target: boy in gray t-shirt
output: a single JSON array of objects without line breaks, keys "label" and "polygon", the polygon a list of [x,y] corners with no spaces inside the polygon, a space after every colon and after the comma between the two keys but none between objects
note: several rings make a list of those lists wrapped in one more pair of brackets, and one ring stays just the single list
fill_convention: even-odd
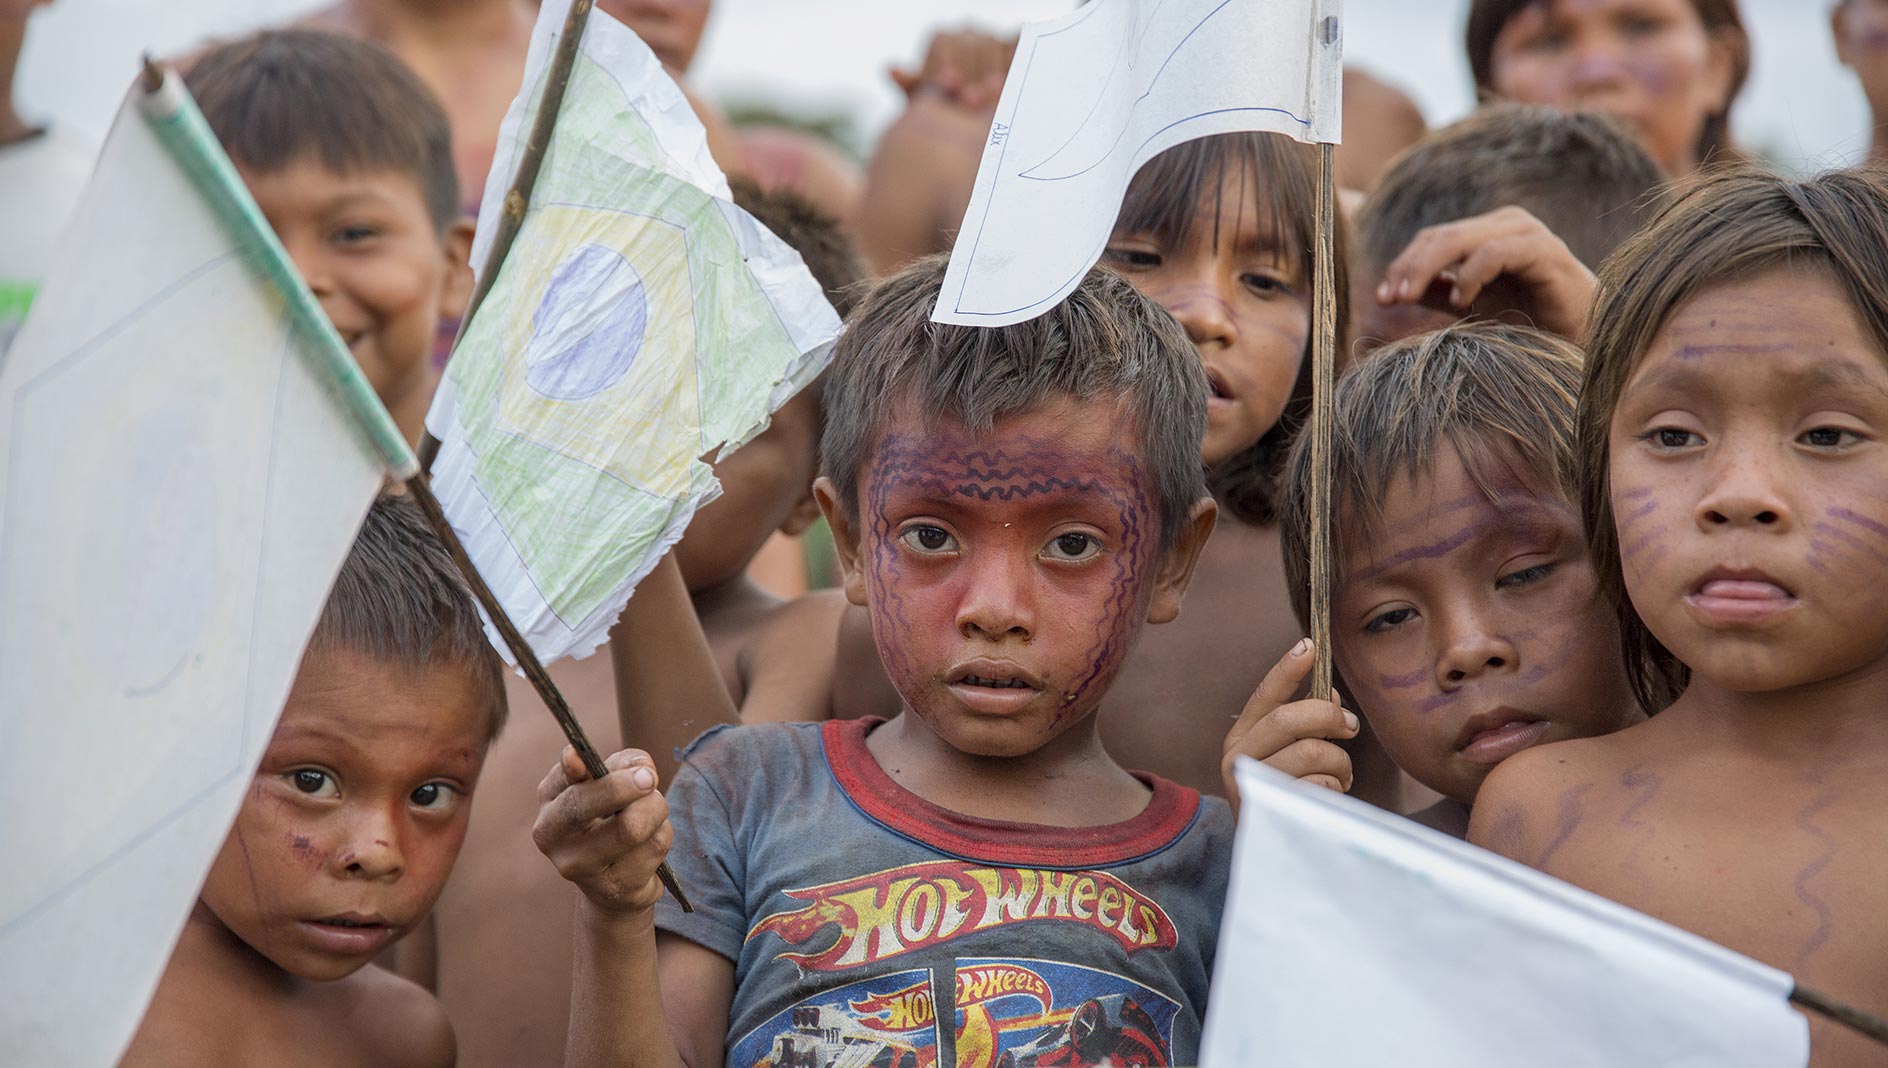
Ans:
[{"label": "boy in gray t-shirt", "polygon": [[[818,498],[833,531],[849,600],[868,609],[881,658],[904,703],[892,719],[747,726],[712,732],[691,747],[666,803],[646,754],[616,753],[607,778],[591,783],[569,753],[541,786],[537,843],[581,890],[568,1064],[906,1066],[1168,1064],[1195,1060],[1229,859],[1232,821],[1224,802],[1118,766],[1100,746],[1094,717],[1143,623],[1171,621],[1216,513],[1197,460],[1208,392],[1196,350],[1173,318],[1109,271],[1093,270],[1067,299],[1027,323],[977,329],[929,322],[945,272],[942,259],[921,262],[883,283],[856,312],[831,371]],[[653,871],[666,855],[698,910],[688,915],[662,897]]]}]

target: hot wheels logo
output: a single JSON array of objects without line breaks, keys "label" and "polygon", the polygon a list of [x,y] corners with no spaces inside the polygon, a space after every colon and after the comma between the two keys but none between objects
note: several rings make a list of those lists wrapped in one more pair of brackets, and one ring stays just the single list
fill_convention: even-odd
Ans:
[{"label": "hot wheels logo", "polygon": [[1080,924],[1109,935],[1129,951],[1175,946],[1178,937],[1172,921],[1158,904],[1107,873],[983,867],[952,859],[896,868],[845,881],[786,892],[790,897],[810,903],[804,908],[770,916],[753,925],[748,938],[771,932],[793,946],[806,946],[828,927],[838,927],[837,939],[822,951],[779,954],[809,970],[831,971],[884,960],[967,935],[1019,923],[1056,922]]}]

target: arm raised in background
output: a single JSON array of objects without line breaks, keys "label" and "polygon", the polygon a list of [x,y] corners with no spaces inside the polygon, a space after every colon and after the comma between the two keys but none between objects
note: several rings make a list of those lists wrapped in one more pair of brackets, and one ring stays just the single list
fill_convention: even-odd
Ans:
[{"label": "arm raised in background", "polygon": [[618,714],[624,744],[638,746],[653,755],[653,767],[666,782],[675,772],[675,752],[711,726],[738,722],[737,711],[724,684],[672,551],[642,580],[611,633],[609,647],[615,673]]}]

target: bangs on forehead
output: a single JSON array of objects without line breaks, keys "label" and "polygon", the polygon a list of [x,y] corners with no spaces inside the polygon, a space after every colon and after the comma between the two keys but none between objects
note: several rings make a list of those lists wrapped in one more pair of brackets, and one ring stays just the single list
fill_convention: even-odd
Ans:
[{"label": "bangs on forehead", "polygon": [[[1237,133],[1196,139],[1163,152],[1145,164],[1130,183],[1113,231],[1117,234],[1144,235],[1167,247],[1181,246],[1196,236],[1195,228],[1208,219],[1213,231],[1207,236],[1214,246],[1236,232],[1251,212],[1264,245],[1281,261],[1292,263],[1308,278],[1311,270],[1311,231],[1316,205],[1316,181],[1310,148],[1275,133]],[[1210,214],[1200,209],[1209,196],[1213,202]],[[1236,199],[1230,205],[1225,202],[1229,185]]]}]

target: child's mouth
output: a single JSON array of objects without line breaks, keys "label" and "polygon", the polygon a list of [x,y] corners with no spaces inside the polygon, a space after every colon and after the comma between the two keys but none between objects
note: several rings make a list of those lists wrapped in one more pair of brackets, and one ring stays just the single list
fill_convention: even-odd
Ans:
[{"label": "child's mouth", "polygon": [[357,955],[377,952],[394,939],[396,928],[377,916],[351,913],[316,920],[304,921],[300,925],[312,942],[326,951],[346,955]]},{"label": "child's mouth", "polygon": [[987,678],[975,675],[965,675],[958,680],[960,684],[965,685],[1002,689],[1032,689],[1027,683],[1019,679],[1003,679]]},{"label": "child's mouth", "polygon": [[1685,599],[1692,609],[1709,623],[1725,625],[1742,625],[1762,624],[1778,617],[1796,603],[1795,594],[1769,576],[1757,571],[1721,569],[1705,576]]}]

